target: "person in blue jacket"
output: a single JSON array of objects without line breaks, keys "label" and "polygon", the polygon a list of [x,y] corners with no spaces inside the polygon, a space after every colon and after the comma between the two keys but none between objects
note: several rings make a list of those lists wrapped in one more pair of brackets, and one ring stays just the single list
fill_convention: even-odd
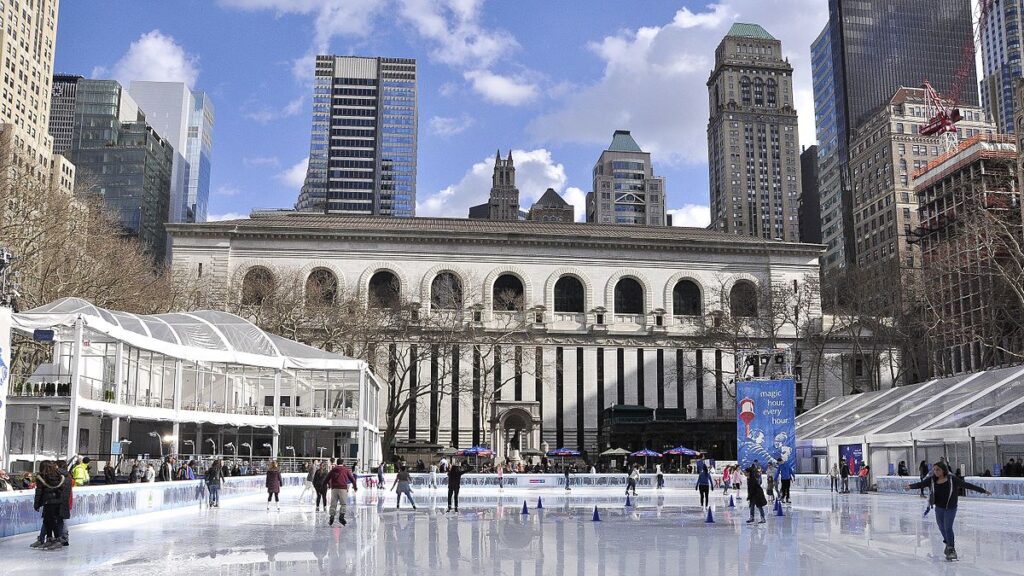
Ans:
[{"label": "person in blue jacket", "polygon": [[956,560],[955,539],[953,528],[958,506],[959,491],[971,490],[985,494],[991,494],[986,489],[967,482],[959,476],[951,473],[948,465],[944,462],[938,462],[933,465],[932,474],[916,483],[904,485],[907,490],[930,487],[935,508],[935,518],[945,545],[945,555],[947,560]]},{"label": "person in blue jacket", "polygon": [[712,480],[711,475],[704,460],[700,459],[697,464],[698,477],[696,485],[696,489],[699,491],[701,504],[702,508],[710,506],[709,494],[712,484]]},{"label": "person in blue jacket", "polygon": [[780,457],[776,471],[776,483],[779,484],[781,480],[780,500],[785,503],[791,503],[790,494],[791,482],[794,476],[793,467],[792,463],[788,461],[783,461]]}]

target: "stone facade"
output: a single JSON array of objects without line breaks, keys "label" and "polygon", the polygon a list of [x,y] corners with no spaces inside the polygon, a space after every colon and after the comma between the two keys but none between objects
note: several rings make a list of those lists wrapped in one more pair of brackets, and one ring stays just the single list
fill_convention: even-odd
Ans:
[{"label": "stone facade", "polygon": [[[229,290],[242,290],[237,280],[255,266],[308,274],[320,268],[334,275],[340,290],[366,301],[375,276],[383,272],[395,281],[404,299],[420,305],[420,314],[433,314],[432,283],[439,274],[450,273],[461,283],[467,322],[479,322],[484,328],[499,326],[509,314],[526,314],[536,339],[526,344],[531,361],[517,368],[512,351],[502,356],[507,375],[516,372],[516,386],[504,388],[489,421],[532,422],[534,413],[541,429],[539,439],[551,447],[564,445],[597,450],[603,410],[617,404],[636,404],[665,409],[685,408],[689,425],[735,421],[730,393],[733,367],[732,350],[707,340],[705,327],[735,310],[730,301],[738,286],[815,286],[821,246],[766,241],[694,228],[420,218],[402,219],[284,213],[228,222],[168,225],[173,244],[175,274],[203,277],[212,298],[226,298]],[[399,438],[431,439],[458,446],[494,441],[467,397],[457,403],[445,398],[438,423],[432,422],[426,406],[418,406],[415,430],[405,429]],[[841,369],[803,375],[806,407],[849,390],[853,382],[844,383]],[[499,308],[495,295],[497,286],[521,285],[521,313]],[[782,346],[794,344],[795,329],[782,327],[776,341]],[[420,385],[430,386],[430,369],[418,369]],[[821,317],[813,287],[814,298],[807,311],[812,317]],[[829,349],[824,354],[841,360],[845,350]],[[768,342],[752,337],[747,344],[761,347]],[[808,366],[816,364],[805,354],[803,362]]]}]

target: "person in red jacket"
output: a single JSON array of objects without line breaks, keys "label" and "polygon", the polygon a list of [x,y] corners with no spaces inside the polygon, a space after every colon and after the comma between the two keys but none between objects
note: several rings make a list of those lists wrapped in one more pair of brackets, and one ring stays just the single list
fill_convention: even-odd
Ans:
[{"label": "person in red jacket", "polygon": [[335,510],[340,506],[339,522],[343,525],[347,524],[345,516],[347,504],[348,489],[350,485],[354,493],[358,491],[356,477],[349,468],[338,462],[333,467],[325,479],[325,484],[330,488],[330,511],[329,524],[333,525],[335,517]]}]

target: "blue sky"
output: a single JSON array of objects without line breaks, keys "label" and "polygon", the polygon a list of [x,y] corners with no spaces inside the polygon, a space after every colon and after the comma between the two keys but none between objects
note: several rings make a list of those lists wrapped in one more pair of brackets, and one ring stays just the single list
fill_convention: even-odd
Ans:
[{"label": "blue sky", "polygon": [[809,45],[827,20],[826,0],[719,0],[715,5],[700,1],[519,0],[512,2],[473,0],[67,0],[61,4],[55,71],[115,79],[184,81],[211,94],[216,109],[210,214],[214,216],[246,215],[251,208],[289,207],[295,202],[308,155],[311,102],[312,55],[322,53],[417,58],[419,66],[419,123],[418,214],[465,217],[467,206],[486,200],[494,151],[514,149],[522,204],[527,205],[551,185],[582,210],[583,195],[590,187],[590,170],[615,129],[630,129],[641,146],[652,153],[656,172],[667,177],[670,209],[676,211],[676,225],[707,224],[706,126],[708,111],[705,82],[712,67],[714,49],[733,21],[758,22],[779,39],[794,68],[802,144],[813,144],[813,115],[810,82]]}]

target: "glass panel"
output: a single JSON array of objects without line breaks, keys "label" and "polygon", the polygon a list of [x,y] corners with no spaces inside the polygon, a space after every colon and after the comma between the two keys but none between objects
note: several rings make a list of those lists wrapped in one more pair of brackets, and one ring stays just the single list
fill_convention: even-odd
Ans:
[{"label": "glass panel", "polygon": [[[855,436],[869,433],[898,416],[912,411],[938,391],[947,389],[955,383],[964,379],[967,375],[961,375],[950,378],[937,380],[930,383],[905,387],[906,392],[892,405],[871,416],[864,419],[852,428],[843,432],[844,436]],[[891,402],[897,398],[890,398]]]},{"label": "glass panel", "polygon": [[982,428],[990,426],[996,426],[1018,424],[1024,424],[1024,404],[1021,404],[1008,411],[985,424]]},{"label": "glass panel", "polygon": [[841,409],[837,414],[830,418],[828,423],[805,436],[809,438],[825,438],[831,436],[836,432],[851,425],[860,416],[866,415],[884,404],[885,400],[899,390],[886,389],[887,390],[864,393],[857,399]]},{"label": "glass panel", "polygon": [[1020,376],[993,391],[977,399],[946,417],[925,429],[929,430],[964,428],[980,421],[1024,395],[1024,376]]},{"label": "glass panel", "polygon": [[915,410],[902,419],[878,432],[884,434],[904,432],[914,430],[960,403],[966,400],[999,381],[1004,379],[1019,371],[1020,367],[1014,367],[987,372],[967,382],[957,389],[940,395],[934,401]]},{"label": "glass panel", "polygon": [[823,402],[818,404],[805,412],[797,416],[797,426],[803,425],[811,419],[816,417],[833,408],[838,405],[838,402],[842,397],[832,397]]}]

